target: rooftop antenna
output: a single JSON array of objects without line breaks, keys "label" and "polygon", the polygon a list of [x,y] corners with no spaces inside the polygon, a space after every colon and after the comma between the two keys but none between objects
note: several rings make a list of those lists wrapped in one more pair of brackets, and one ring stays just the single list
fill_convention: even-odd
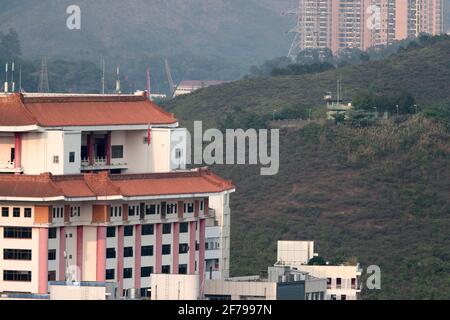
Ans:
[{"label": "rooftop antenna", "polygon": [[19,91],[21,94],[22,90],[22,67],[20,64],[19,69]]},{"label": "rooftop antenna", "polygon": [[116,94],[119,94],[120,96],[121,92],[120,75],[120,68],[121,67],[117,66],[116,79]]},{"label": "rooftop antenna", "polygon": [[15,63],[13,60],[12,65],[12,78],[11,76],[12,90],[11,90],[14,94],[15,90],[14,74],[15,68]]},{"label": "rooftop antenna", "polygon": [[49,91],[48,71],[47,58],[45,57],[42,58],[41,67],[40,78],[39,82],[38,91],[40,93],[48,93]]},{"label": "rooftop antenna", "polygon": [[105,61],[103,57],[102,57],[101,61],[102,67],[102,94],[105,94]]},{"label": "rooftop antenna", "polygon": [[147,88],[147,92],[149,100],[151,100],[151,82],[150,71],[150,67],[147,67],[146,74]]},{"label": "rooftop antenna", "polygon": [[7,93],[8,93],[9,89],[8,91],[8,63],[6,63],[5,70],[6,74],[6,78],[4,84],[4,92]]}]

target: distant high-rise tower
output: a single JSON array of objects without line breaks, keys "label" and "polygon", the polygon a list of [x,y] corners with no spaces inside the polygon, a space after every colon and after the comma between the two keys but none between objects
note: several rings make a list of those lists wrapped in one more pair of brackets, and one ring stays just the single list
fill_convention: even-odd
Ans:
[{"label": "distant high-rise tower", "polygon": [[47,58],[43,56],[41,64],[41,69],[39,82],[38,91],[40,93],[47,93],[50,91],[49,88],[48,69]]},{"label": "distant high-rise tower", "polygon": [[422,33],[427,33],[433,35],[443,33],[443,0],[299,0],[298,15],[297,38],[296,36],[298,50],[329,48],[335,53],[346,48],[356,48],[364,50],[370,47],[389,44],[396,40],[416,37]]}]

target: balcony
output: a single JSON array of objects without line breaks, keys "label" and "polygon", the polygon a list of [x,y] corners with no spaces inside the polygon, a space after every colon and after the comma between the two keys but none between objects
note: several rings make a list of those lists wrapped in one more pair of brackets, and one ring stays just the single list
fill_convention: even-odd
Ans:
[{"label": "balcony", "polygon": [[120,161],[114,161],[113,159],[109,165],[106,157],[95,157],[91,162],[89,158],[82,158],[81,161],[81,170],[101,170],[122,169],[127,169],[128,167],[127,163]]},{"label": "balcony", "polygon": [[23,172],[23,167],[15,168],[15,163],[10,161],[7,162],[0,162],[0,172],[5,173],[19,173]]}]

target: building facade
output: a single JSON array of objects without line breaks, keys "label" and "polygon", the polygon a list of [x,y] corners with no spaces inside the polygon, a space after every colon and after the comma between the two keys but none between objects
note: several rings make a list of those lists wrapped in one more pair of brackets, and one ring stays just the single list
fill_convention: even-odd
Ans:
[{"label": "building facade", "polygon": [[298,21],[298,50],[330,48],[335,53],[347,48],[354,48],[365,50],[371,47],[391,44],[393,41],[416,37],[422,33],[435,35],[443,33],[443,0],[299,0]]},{"label": "building facade", "polygon": [[227,277],[229,270],[229,195],[235,190],[231,182],[222,179],[205,168],[185,170],[186,130],[178,128],[178,122],[173,116],[149,101],[145,94],[125,96],[4,94],[0,96],[0,292],[45,294],[49,292],[48,281],[113,282],[117,284],[115,297],[145,297],[151,294],[151,274],[198,274],[202,284],[206,271],[205,260],[206,236],[210,227],[214,227],[217,238],[219,253],[214,257],[216,277]]}]

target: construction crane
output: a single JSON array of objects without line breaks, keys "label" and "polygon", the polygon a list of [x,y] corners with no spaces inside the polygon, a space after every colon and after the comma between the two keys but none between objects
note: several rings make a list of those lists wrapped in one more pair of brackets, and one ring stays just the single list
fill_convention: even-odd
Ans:
[{"label": "construction crane", "polygon": [[175,91],[176,87],[174,84],[173,80],[169,63],[167,59],[165,59],[165,66],[166,74],[168,79],[169,87],[169,97],[170,99],[173,98]]}]

